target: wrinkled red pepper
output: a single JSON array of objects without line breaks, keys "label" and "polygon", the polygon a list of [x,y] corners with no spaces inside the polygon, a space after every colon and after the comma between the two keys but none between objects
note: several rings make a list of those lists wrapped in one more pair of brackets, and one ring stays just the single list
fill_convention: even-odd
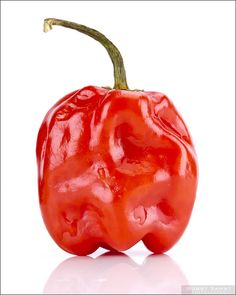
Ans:
[{"label": "wrinkled red pepper", "polygon": [[82,255],[90,254],[99,247],[121,251],[129,248],[142,239],[148,249],[156,253],[165,252],[175,244],[185,230],[189,220],[195,199],[197,184],[197,164],[196,155],[190,135],[181,117],[169,99],[163,93],[147,91],[132,91],[128,89],[122,57],[116,47],[103,35],[97,31],[78,24],[56,19],[45,19],[44,27],[47,32],[54,24],[77,30],[97,40],[107,49],[114,66],[115,85],[113,89],[91,86],[72,92],[57,102],[46,115],[39,131],[37,142],[38,184],[42,215],[47,228],[52,237],[61,248],[73,254]]}]

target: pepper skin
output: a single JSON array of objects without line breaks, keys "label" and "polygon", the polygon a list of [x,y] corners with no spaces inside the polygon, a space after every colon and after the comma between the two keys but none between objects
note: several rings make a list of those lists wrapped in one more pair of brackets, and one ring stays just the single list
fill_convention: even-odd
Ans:
[{"label": "pepper skin", "polygon": [[181,117],[172,103],[166,96],[158,92],[135,91],[88,86],[73,92],[64,97],[49,110],[40,128],[37,141],[38,180],[41,212],[46,226],[52,237],[59,246],[70,253],[78,255],[88,255],[100,247],[120,251],[126,250],[142,239],[148,249],[156,253],[162,253],[170,249],[177,241],[184,231],[188,223],[194,203],[197,186],[197,164],[196,155],[190,135]]}]

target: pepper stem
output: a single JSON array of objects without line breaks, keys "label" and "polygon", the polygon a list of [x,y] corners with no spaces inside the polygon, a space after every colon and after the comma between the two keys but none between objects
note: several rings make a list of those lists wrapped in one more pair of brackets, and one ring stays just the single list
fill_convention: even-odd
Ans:
[{"label": "pepper stem", "polygon": [[96,30],[93,29],[76,23],[58,19],[52,18],[48,18],[44,20],[44,32],[49,32],[47,31],[51,30],[53,25],[57,25],[76,30],[82,33],[87,35],[96,40],[105,47],[112,61],[114,70],[114,89],[119,89],[128,90],[128,87],[126,79],[126,74],[122,56],[116,46],[108,39],[101,33]]}]

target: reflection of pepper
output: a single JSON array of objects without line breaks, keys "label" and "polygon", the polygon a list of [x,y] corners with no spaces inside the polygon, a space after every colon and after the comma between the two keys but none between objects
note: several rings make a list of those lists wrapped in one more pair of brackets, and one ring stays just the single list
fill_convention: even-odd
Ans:
[{"label": "reflection of pepper", "polygon": [[132,91],[128,89],[122,57],[116,47],[101,33],[81,25],[56,19],[46,19],[45,24],[45,31],[51,29],[53,25],[59,25],[77,30],[97,40],[106,48],[113,62],[115,82],[114,89],[89,86],[66,95],[49,110],[42,124],[38,135],[37,146],[38,176],[41,211],[46,225],[49,232],[58,245],[68,252],[79,255],[85,255],[94,251],[100,246],[121,251],[129,248],[142,239],[145,245],[152,251],[158,253],[165,252],[173,246],[182,234],[189,220],[195,198],[197,183],[197,167],[195,151],[188,131],[182,119],[169,99],[163,94],[156,92]]},{"label": "reflection of pepper", "polygon": [[143,262],[138,264],[127,255],[117,252],[118,254],[108,252],[95,258],[89,257],[72,257],[64,261],[53,271],[45,285],[44,294],[132,294],[179,294],[183,285],[188,285],[188,281],[180,267],[170,257],[165,254],[159,255],[154,254],[147,256]]}]

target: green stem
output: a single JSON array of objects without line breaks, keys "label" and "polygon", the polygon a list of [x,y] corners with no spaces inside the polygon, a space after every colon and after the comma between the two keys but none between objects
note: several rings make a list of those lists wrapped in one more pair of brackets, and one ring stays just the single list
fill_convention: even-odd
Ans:
[{"label": "green stem", "polygon": [[114,69],[114,81],[115,79],[114,89],[119,89],[128,90],[128,85],[127,85],[125,69],[122,56],[116,46],[108,39],[101,33],[96,30],[93,29],[76,23],[58,19],[50,18],[44,20],[44,32],[49,32],[47,31],[51,30],[53,25],[57,25],[76,30],[82,33],[87,35],[96,40],[105,47],[112,61]]}]

